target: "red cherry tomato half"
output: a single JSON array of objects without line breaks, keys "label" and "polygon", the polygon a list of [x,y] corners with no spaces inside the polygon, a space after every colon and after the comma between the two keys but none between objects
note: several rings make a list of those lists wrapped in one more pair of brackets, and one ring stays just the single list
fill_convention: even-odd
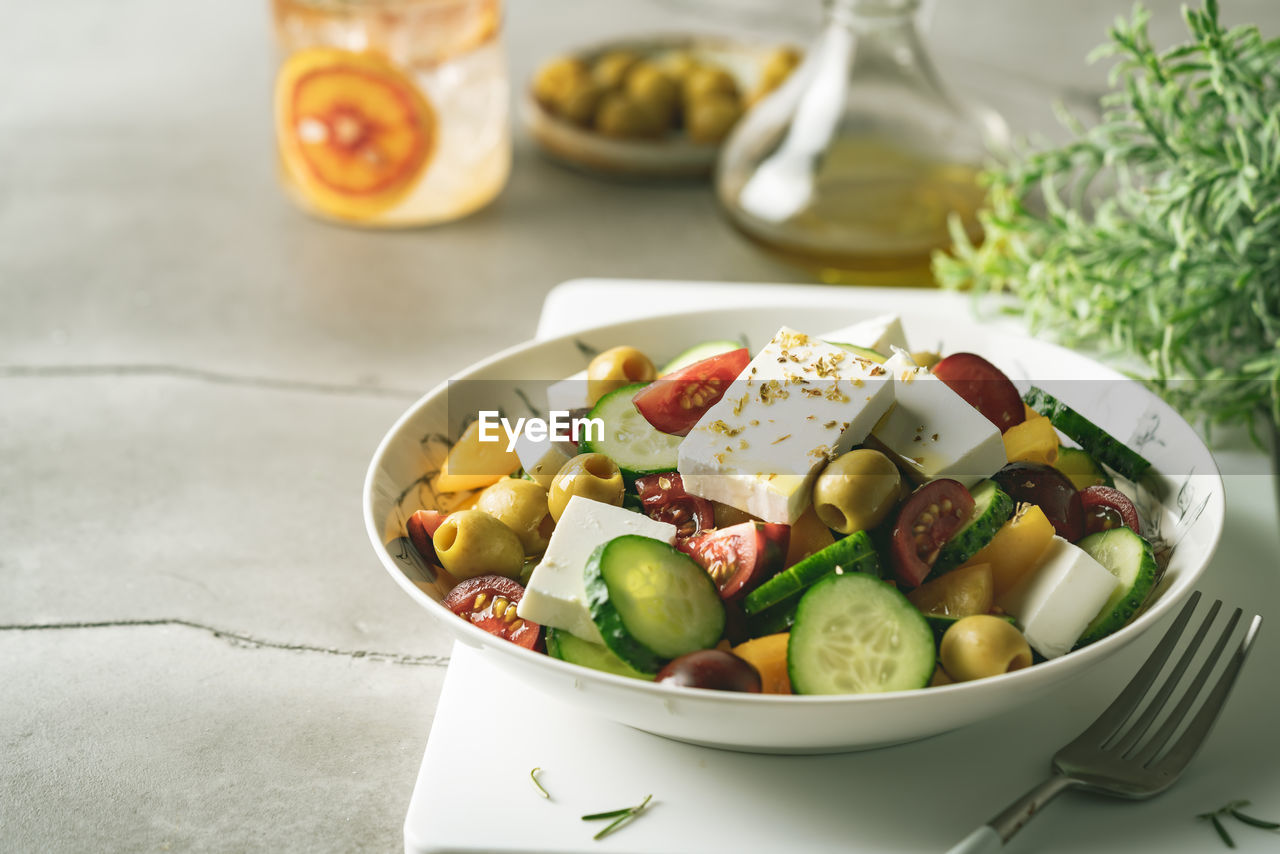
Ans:
[{"label": "red cherry tomato half", "polygon": [[984,358],[972,353],[962,352],[947,356],[933,367],[932,373],[990,421],[1002,432],[1025,421],[1025,412],[1023,402],[1016,388],[1004,373]]},{"label": "red cherry tomato half", "polygon": [[790,526],[777,524],[749,521],[728,527],[699,534],[677,545],[705,569],[716,584],[722,600],[739,598],[782,570],[789,542]]},{"label": "red cherry tomato half", "polygon": [[686,435],[708,409],[722,397],[732,383],[745,369],[750,360],[749,352],[745,347],[705,359],[662,377],[638,392],[633,399],[636,408],[651,425],[662,432],[682,436]]},{"label": "red cherry tomato half", "polygon": [[[1139,517],[1133,504],[1125,494],[1114,488],[1103,486],[1090,486],[1080,492],[1080,498],[1084,513],[1086,534],[1116,527],[1115,517],[1118,517],[1119,523],[1137,533],[1141,533]],[[1114,511],[1114,515],[1106,513],[1107,509]]]},{"label": "red cherry tomato half", "polygon": [[974,511],[974,500],[966,488],[958,482],[950,479],[940,479],[929,482],[911,494],[901,508],[892,532],[891,555],[896,577],[901,584],[911,587],[918,586],[928,577],[941,547],[969,521]]},{"label": "red cherry tomato half", "polygon": [[680,475],[676,471],[643,476],[636,480],[635,487],[645,514],[651,518],[677,525],[677,544],[701,531],[715,527],[714,507],[710,501],[685,492]]},{"label": "red cherry tomato half", "polygon": [[410,516],[406,523],[406,531],[409,539],[422,558],[430,564],[439,565],[439,561],[433,543],[433,535],[447,517],[447,513],[431,510],[418,510]]},{"label": "red cherry tomato half", "polygon": [[1073,543],[1083,537],[1085,532],[1084,512],[1080,496],[1070,479],[1055,468],[1041,464],[1026,462],[1017,462],[1008,464],[990,478],[1016,502],[1038,505],[1055,529],[1056,534]]},{"label": "red cherry tomato half", "polygon": [[535,649],[541,637],[541,625],[517,617],[516,608],[525,590],[519,583],[507,577],[490,574],[461,581],[444,599],[443,604],[456,614],[494,635],[529,649]]}]

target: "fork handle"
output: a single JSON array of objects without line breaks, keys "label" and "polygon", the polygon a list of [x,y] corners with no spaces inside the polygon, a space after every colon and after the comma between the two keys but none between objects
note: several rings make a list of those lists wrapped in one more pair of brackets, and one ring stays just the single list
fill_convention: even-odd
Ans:
[{"label": "fork handle", "polygon": [[950,850],[946,854],[992,854],[999,851],[1012,836],[1057,795],[1069,788],[1079,785],[1079,781],[1065,775],[1054,774],[1011,804],[988,823],[981,826]]}]

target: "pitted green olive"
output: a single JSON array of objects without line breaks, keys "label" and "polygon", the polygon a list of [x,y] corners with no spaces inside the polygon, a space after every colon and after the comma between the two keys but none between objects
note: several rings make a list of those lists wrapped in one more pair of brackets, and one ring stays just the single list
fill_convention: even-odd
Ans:
[{"label": "pitted green olive", "polygon": [[656,369],[652,361],[638,349],[628,346],[617,346],[600,353],[592,359],[588,366],[588,398],[591,405],[597,403],[605,394],[629,384],[640,382],[650,382],[656,378]]},{"label": "pitted green olive", "polygon": [[477,499],[476,508],[489,514],[507,526],[517,535],[526,555],[536,555],[545,551],[554,525],[549,513],[546,490],[533,481],[508,477],[486,488]]},{"label": "pitted green olive", "polygon": [[975,615],[962,618],[948,628],[941,641],[939,649],[939,662],[951,678],[957,681],[966,681],[998,675],[1027,667],[1032,664],[1032,654],[1026,639],[1016,627],[1002,618],[990,615]]},{"label": "pitted green olive", "polygon": [[850,451],[831,461],[815,480],[813,491],[813,505],[818,516],[825,525],[843,534],[874,528],[882,522],[899,499],[901,476],[895,464],[879,451],[863,448]]},{"label": "pitted green olive", "polygon": [[442,566],[457,579],[465,579],[487,574],[496,574],[518,579],[524,562],[524,550],[517,535],[498,519],[480,510],[468,509],[450,514],[433,535],[433,544]]},{"label": "pitted green olive", "polygon": [[558,522],[571,497],[576,495],[604,503],[620,506],[623,500],[624,486],[622,475],[617,465],[606,455],[595,453],[577,455],[568,461],[554,477],[548,495],[548,507],[553,519]]}]

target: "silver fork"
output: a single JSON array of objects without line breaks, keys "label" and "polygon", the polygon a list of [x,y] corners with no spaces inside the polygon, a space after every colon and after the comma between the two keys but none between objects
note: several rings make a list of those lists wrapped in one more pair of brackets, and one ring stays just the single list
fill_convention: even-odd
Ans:
[{"label": "silver fork", "polygon": [[1059,793],[1074,788],[1127,799],[1147,799],[1164,791],[1174,783],[1204,741],[1222,709],[1260,628],[1261,616],[1253,616],[1243,638],[1184,732],[1165,749],[1196,700],[1227,646],[1242,616],[1241,608],[1234,611],[1203,664],[1152,737],[1143,739],[1162,712],[1175,702],[1173,694],[1223,605],[1216,600],[1175,665],[1144,709],[1139,707],[1181,638],[1201,595],[1193,594],[1144,665],[1116,699],[1089,728],[1052,758],[1052,775],[959,843],[947,854],[989,854],[996,851]]}]

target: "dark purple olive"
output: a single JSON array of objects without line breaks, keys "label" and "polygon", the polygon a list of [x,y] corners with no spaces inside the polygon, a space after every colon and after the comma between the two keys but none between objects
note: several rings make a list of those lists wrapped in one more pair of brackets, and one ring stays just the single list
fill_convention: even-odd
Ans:
[{"label": "dark purple olive", "polygon": [[1042,464],[1023,462],[1015,462],[1007,465],[991,477],[998,486],[1016,501],[1038,505],[1054,527],[1057,534],[1070,542],[1078,541],[1085,533],[1084,512],[1080,496],[1068,477],[1056,469]]},{"label": "dark purple olive", "polygon": [[761,677],[756,669],[748,662],[728,652],[715,649],[707,649],[686,654],[671,661],[661,669],[655,678],[656,682],[664,682],[675,685],[715,690],[760,693],[762,689]]}]

